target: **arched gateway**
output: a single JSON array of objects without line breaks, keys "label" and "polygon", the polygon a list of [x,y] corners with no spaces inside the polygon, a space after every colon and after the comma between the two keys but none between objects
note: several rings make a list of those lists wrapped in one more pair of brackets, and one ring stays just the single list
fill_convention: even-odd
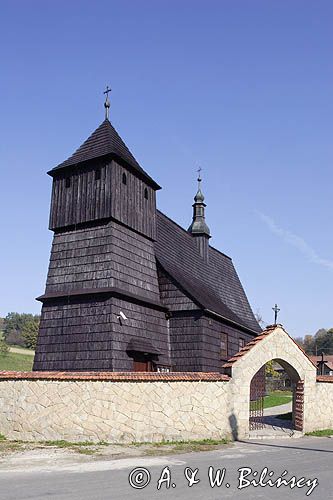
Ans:
[{"label": "arched gateway", "polygon": [[293,424],[295,429],[300,431],[305,432],[311,417],[309,413],[311,405],[309,404],[314,397],[316,380],[316,367],[302,350],[288,334],[281,325],[275,325],[267,328],[257,337],[246,345],[232,358],[224,366],[225,370],[231,377],[230,384],[232,385],[233,415],[232,423],[234,435],[238,438],[248,438],[250,428],[260,428],[262,420],[262,408],[257,405],[251,406],[250,400],[258,401],[263,394],[264,389],[263,382],[263,368],[267,362],[274,360],[282,366],[289,376],[293,387]]},{"label": "arched gateway", "polygon": [[[296,369],[283,359],[272,359],[271,361],[278,363],[283,368],[287,375],[290,382],[290,388],[292,392],[292,422],[288,422],[280,421],[280,426],[302,432],[303,430],[304,402],[304,383]],[[270,423],[271,419],[264,416],[264,398],[267,389],[265,372],[266,364],[253,376],[250,385],[249,423],[250,431],[255,431],[263,429],[265,427],[265,423]]]}]

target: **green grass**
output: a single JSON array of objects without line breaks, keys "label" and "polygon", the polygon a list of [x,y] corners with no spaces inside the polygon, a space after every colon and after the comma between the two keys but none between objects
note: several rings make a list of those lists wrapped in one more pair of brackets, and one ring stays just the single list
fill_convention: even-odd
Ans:
[{"label": "green grass", "polygon": [[43,441],[39,442],[40,445],[48,447],[50,446],[59,448],[63,448],[70,449],[80,454],[88,455],[92,455],[96,453],[98,447],[108,445],[108,443],[104,441],[101,441],[97,443],[92,442],[88,441],[78,442],[72,442],[64,440],[57,440],[53,441]]},{"label": "green grass", "polygon": [[209,450],[214,447],[230,443],[228,439],[223,438],[218,440],[211,439],[193,440],[171,441],[149,442],[133,442],[132,445],[137,447],[144,446],[149,446],[155,448],[172,447],[176,451],[186,450],[191,451]]},{"label": "green grass", "polygon": [[324,430],[319,430],[307,433],[305,434],[308,436],[325,437],[329,436],[333,436],[333,429],[322,429]]},{"label": "green grass", "polygon": [[29,441],[15,440],[7,440],[6,437],[0,434],[0,455],[16,451],[20,451],[28,449],[41,449],[49,447],[61,448],[64,449],[64,448],[79,454],[88,455],[92,455],[97,454],[101,446],[105,446],[109,444],[104,441],[97,442],[97,443],[88,441],[80,442],[72,442],[63,440],[45,441],[33,442]]},{"label": "green grass", "polygon": [[[268,395],[264,397],[264,408],[269,408],[285,404],[290,402],[292,398],[292,393],[289,391],[273,391]],[[255,400],[250,402],[250,406],[251,410],[256,408],[256,404]]]},{"label": "green grass", "polygon": [[35,355],[35,351],[32,349],[31,349],[24,347],[21,346],[8,344],[10,351],[16,351],[17,354],[23,354],[33,356]]},{"label": "green grass", "polygon": [[33,363],[33,356],[29,355],[14,353],[10,352],[5,355],[0,355],[0,370],[9,371],[31,371]]},{"label": "green grass", "polygon": [[108,445],[108,443],[104,441],[96,442],[98,443],[88,441],[78,442],[72,442],[64,440],[55,440],[53,441],[40,441],[39,444],[41,444],[45,446],[52,446],[62,448],[82,447],[97,446],[104,446]]},{"label": "green grass", "polygon": [[132,442],[132,445],[136,446],[140,446],[151,445],[156,447],[177,445],[182,444],[187,444],[210,445],[214,445],[227,444],[229,440],[222,438],[224,439],[216,440],[212,439],[192,440],[171,441],[165,440],[167,441],[151,442]]},{"label": "green grass", "polygon": [[147,446],[143,454],[150,456],[157,456],[163,453],[172,454],[176,454],[180,452],[186,453],[190,452],[211,451],[229,443],[229,440],[223,438],[218,440],[210,439],[195,440],[177,441],[144,442],[133,442],[132,446],[140,447],[141,446]]},{"label": "green grass", "polygon": [[66,449],[71,452],[86,455],[113,456],[115,450],[104,449],[101,447],[111,445],[111,448],[117,445],[118,449],[115,456],[121,457],[123,448],[123,456],[131,456],[131,447],[141,447],[140,456],[159,456],[163,454],[171,455],[181,453],[185,453],[216,450],[229,443],[228,439],[221,439],[217,440],[209,439],[182,441],[141,442],[134,442],[130,445],[113,443],[102,441],[96,443],[88,441],[80,442],[72,442],[64,440],[44,441],[35,442],[15,440],[7,440],[4,436],[0,434],[0,458],[9,453],[26,450],[43,449],[50,447]]},{"label": "green grass", "polygon": [[291,392],[287,391],[273,391],[267,396],[265,396],[264,401],[264,408],[268,408],[285,404],[290,402],[292,398],[292,396]]}]

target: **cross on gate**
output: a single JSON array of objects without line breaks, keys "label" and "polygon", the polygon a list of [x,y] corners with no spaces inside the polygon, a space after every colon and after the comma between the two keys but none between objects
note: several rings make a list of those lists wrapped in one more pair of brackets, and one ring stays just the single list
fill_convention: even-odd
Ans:
[{"label": "cross on gate", "polygon": [[274,325],[278,324],[277,323],[278,314],[280,311],[280,309],[276,303],[275,305],[272,309],[274,312],[275,313],[274,318]]}]

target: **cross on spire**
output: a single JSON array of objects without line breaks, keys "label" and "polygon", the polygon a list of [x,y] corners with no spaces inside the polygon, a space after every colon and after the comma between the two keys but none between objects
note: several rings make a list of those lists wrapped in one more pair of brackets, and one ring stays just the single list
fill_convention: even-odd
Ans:
[{"label": "cross on spire", "polygon": [[197,170],[198,174],[198,179],[197,177],[198,185],[198,193],[200,189],[201,191],[201,180],[202,182],[201,173],[202,169],[200,165]]},{"label": "cross on spire", "polygon": [[105,110],[105,119],[109,120],[109,115],[110,103],[108,94],[111,92],[111,88],[107,87],[109,86],[107,84],[106,90],[103,92],[106,96],[104,104]]},{"label": "cross on spire", "polygon": [[276,303],[275,305],[272,309],[274,312],[274,325],[278,325],[277,324],[278,313],[280,312],[280,309]]},{"label": "cross on spire", "polygon": [[202,169],[200,165],[197,171],[198,173],[198,182],[201,182],[202,178],[201,180],[201,173]]}]

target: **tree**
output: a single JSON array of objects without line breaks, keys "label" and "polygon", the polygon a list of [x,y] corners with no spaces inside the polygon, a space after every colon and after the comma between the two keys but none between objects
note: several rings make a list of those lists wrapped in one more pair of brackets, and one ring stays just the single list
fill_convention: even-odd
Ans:
[{"label": "tree", "polygon": [[321,355],[322,353],[327,354],[333,354],[333,328],[317,336],[317,333],[316,336],[315,342],[316,344],[316,350],[318,355]]},{"label": "tree", "polygon": [[32,321],[39,321],[40,316],[25,313],[21,314],[16,312],[12,312],[7,314],[6,318],[4,320],[4,338],[7,344],[11,344],[15,345],[26,346],[26,341],[22,335],[22,331],[26,324]]},{"label": "tree", "polygon": [[0,342],[0,355],[4,355],[4,356],[8,354],[9,350],[9,347],[3,339],[1,339]]},{"label": "tree", "polygon": [[34,316],[31,320],[27,321],[24,325],[21,333],[25,343],[26,348],[35,349],[36,347],[39,328],[39,322],[40,320],[38,316]]},{"label": "tree", "polygon": [[323,353],[327,355],[329,354],[333,354],[333,327],[329,330],[322,328],[316,332],[315,336],[309,335],[305,335],[304,339],[298,338],[294,340],[304,349],[307,354],[312,355],[317,355],[319,356]]},{"label": "tree", "polygon": [[258,309],[254,315],[256,320],[260,326],[261,327],[263,328],[264,327],[265,321],[264,321],[261,313],[259,309]]},{"label": "tree", "polygon": [[300,347],[303,349],[304,349],[304,339],[301,337],[296,337],[298,338],[294,338],[294,340],[298,345]]},{"label": "tree", "polygon": [[280,373],[274,369],[274,364],[273,360],[269,361],[268,361],[265,366],[265,373],[267,377],[281,378],[280,377]]},{"label": "tree", "polygon": [[315,340],[313,336],[311,335],[305,335],[303,343],[303,347],[306,353],[310,355],[316,354],[315,353]]}]

